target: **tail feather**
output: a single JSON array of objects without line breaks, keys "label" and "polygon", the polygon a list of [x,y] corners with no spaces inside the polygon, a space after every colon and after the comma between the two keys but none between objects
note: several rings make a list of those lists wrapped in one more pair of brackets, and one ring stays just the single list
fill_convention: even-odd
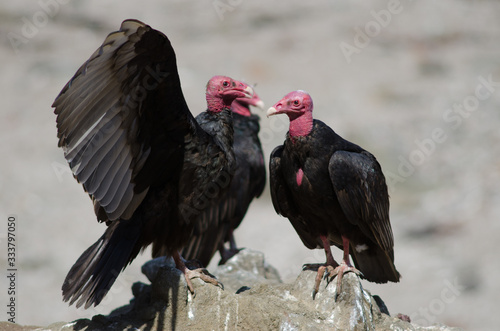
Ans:
[{"label": "tail feather", "polygon": [[214,226],[211,230],[198,235],[194,234],[191,236],[190,241],[181,251],[181,256],[187,260],[198,260],[206,268],[217,251],[219,247],[223,242],[223,237],[227,231],[226,229],[227,225],[220,225],[218,228]]},{"label": "tail feather", "polygon": [[137,255],[140,249],[138,242],[141,233],[140,222],[122,221],[115,221],[108,227],[103,235],[79,257],[68,273],[62,287],[63,297],[64,301],[69,301],[70,305],[76,302],[76,306],[79,307],[85,304],[85,308],[98,305],[107,293],[115,281],[119,274]]},{"label": "tail feather", "polygon": [[386,252],[379,247],[373,247],[370,249],[358,252],[350,247],[351,256],[355,265],[363,274],[364,278],[371,282],[382,283],[387,283],[388,281],[395,282],[399,282],[400,278],[401,277],[394,264],[393,252]]}]

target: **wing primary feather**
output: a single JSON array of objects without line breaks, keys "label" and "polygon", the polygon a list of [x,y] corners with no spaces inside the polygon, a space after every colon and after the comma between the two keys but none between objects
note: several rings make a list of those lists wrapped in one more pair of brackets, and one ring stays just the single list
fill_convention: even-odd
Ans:
[{"label": "wing primary feather", "polygon": [[96,192],[95,196],[103,207],[108,205],[114,198],[119,187],[124,180],[129,180],[132,178],[125,178],[124,175],[129,168],[131,156],[124,138],[125,133],[123,133],[121,138],[117,143],[116,150],[116,156],[107,155],[106,159],[112,162],[110,166],[108,162],[102,162],[98,167],[104,166],[105,169],[98,170],[107,173],[102,183],[102,192],[101,188]]},{"label": "wing primary feather", "polygon": [[101,131],[94,133],[93,137],[81,148],[77,155],[71,159],[70,164],[74,173],[81,182],[85,182],[94,170],[107,155],[111,153],[112,154],[117,155],[115,150],[116,144],[120,139],[124,139],[125,134],[124,130],[119,128],[119,121],[114,121],[117,123],[108,122],[108,125]]},{"label": "wing primary feather", "polygon": [[118,186],[114,190],[114,195],[110,194],[113,198],[107,205],[103,206],[108,214],[114,215],[109,217],[112,219],[116,219],[116,214],[120,215],[119,214],[117,209],[121,203],[123,210],[125,209],[127,205],[130,201],[129,199],[124,199],[125,194],[127,191],[127,187],[130,185],[131,169],[124,168],[126,169],[123,175],[124,180],[122,180]]},{"label": "wing primary feather", "polygon": [[128,152],[122,150],[127,148],[127,147],[124,141],[125,132],[122,132],[122,134],[115,144],[110,153],[107,154],[103,159],[97,166],[95,170],[96,173],[103,177],[100,184],[98,189],[93,194],[96,200],[98,200],[100,203],[106,201],[107,205],[106,195],[107,195],[114,179],[117,171],[125,159]]},{"label": "wing primary feather", "polygon": [[[88,168],[91,173],[88,177],[84,183],[86,191],[93,196],[101,185],[107,172],[103,171],[96,171],[99,166],[89,167]],[[124,133],[122,135],[116,134],[111,136],[109,140],[107,140],[105,144],[99,148],[98,152],[96,153],[92,159],[92,163],[96,165],[100,165],[108,154],[112,152],[112,147],[116,148],[115,145]]]}]

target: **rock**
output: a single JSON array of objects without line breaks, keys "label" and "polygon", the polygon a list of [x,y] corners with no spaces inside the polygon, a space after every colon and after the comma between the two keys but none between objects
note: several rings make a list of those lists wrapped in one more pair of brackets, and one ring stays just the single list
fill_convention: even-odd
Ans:
[{"label": "rock", "polygon": [[358,277],[353,273],[348,273],[343,277],[342,290],[335,302],[336,290],[336,280],[327,285],[326,279],[321,282],[319,291],[316,295],[315,300],[311,300],[312,294],[311,294],[316,275],[315,271],[303,271],[294,283],[293,292],[297,298],[308,305],[310,311],[316,311],[320,316],[326,326],[331,328],[335,327],[344,330],[375,330],[374,321],[381,313],[374,299],[364,290]]},{"label": "rock", "polygon": [[5,331],[28,331],[39,330],[40,328],[41,327],[33,326],[25,326],[14,323],[9,322],[5,321],[1,321],[0,324],[0,330]]},{"label": "rock", "polygon": [[215,270],[214,274],[226,285],[224,290],[195,278],[192,282],[196,292],[194,296],[188,291],[184,277],[171,260],[160,258],[147,262],[141,269],[151,282],[150,285],[138,282],[133,285],[132,289],[134,296],[129,305],[117,309],[108,316],[96,315],[91,320],[83,319],[70,323],[59,323],[49,326],[48,330],[100,330],[104,329],[177,330],[257,330],[407,330],[446,331],[459,329],[442,326],[420,327],[396,317],[391,317],[381,298],[372,296],[369,291],[364,289],[358,277],[353,273],[344,274],[341,292],[335,301],[336,281],[328,282],[324,278],[314,300],[311,295],[317,273],[309,270],[303,270],[293,284],[282,284],[277,271],[266,263],[262,253],[246,249]]},{"label": "rock", "polygon": [[236,292],[240,293],[258,284],[277,284],[282,283],[278,271],[267,263],[264,258],[264,253],[248,249],[243,249],[236,255],[231,258],[223,265],[219,266],[213,273],[224,285],[225,290],[232,292]]},{"label": "rock", "polygon": [[156,278],[158,273],[160,269],[166,267],[170,267],[175,268],[175,264],[172,258],[160,257],[158,257],[147,262],[143,265],[141,269],[142,273],[146,276],[151,283],[153,283]]}]

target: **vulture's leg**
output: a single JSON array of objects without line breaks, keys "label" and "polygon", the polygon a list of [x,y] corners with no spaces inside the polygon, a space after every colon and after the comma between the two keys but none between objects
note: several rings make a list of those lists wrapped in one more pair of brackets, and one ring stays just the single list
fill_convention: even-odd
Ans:
[{"label": "vulture's leg", "polygon": [[328,238],[325,236],[320,236],[322,241],[325,252],[326,258],[326,263],[322,264],[306,264],[302,267],[305,269],[317,270],[317,273],[315,281],[315,285],[312,293],[313,299],[314,299],[319,290],[319,286],[324,275],[326,271],[328,271],[327,275],[330,275],[335,272],[333,271],[340,266],[334,259],[332,255]]},{"label": "vulture's leg", "polygon": [[318,292],[320,283],[326,272],[326,276],[330,276],[332,279],[337,275],[337,281],[335,299],[335,301],[341,291],[343,274],[349,272],[355,272],[358,276],[362,274],[361,272],[351,265],[349,257],[349,240],[342,235],[343,245],[343,251],[344,253],[342,263],[339,265],[334,259],[331,253],[330,242],[326,236],[320,236],[325,251],[326,259],[326,263],[322,264],[308,264],[304,265],[304,268],[316,270],[317,268],[317,275],[315,281],[315,286],[312,293],[313,299]]},{"label": "vulture's leg", "polygon": [[233,232],[232,229],[229,235],[229,242],[230,246],[229,249],[226,249],[223,242],[221,244],[219,250],[219,252],[221,256],[221,260],[219,261],[219,265],[225,264],[228,260],[237,254],[238,254],[241,249],[242,248],[238,249],[234,238]]},{"label": "vulture's leg", "polygon": [[342,235],[343,247],[343,253],[344,251],[342,263],[334,269],[330,271],[330,275],[333,279],[333,277],[337,276],[337,283],[335,299],[336,300],[338,296],[341,291],[342,285],[342,278],[344,273],[350,272],[354,272],[356,275],[360,276],[363,274],[359,270],[354,267],[350,262],[349,253],[349,240]]}]

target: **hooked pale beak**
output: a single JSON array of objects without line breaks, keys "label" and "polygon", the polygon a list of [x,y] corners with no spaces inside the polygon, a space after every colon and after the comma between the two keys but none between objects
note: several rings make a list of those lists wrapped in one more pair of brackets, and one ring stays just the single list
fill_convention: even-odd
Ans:
[{"label": "hooked pale beak", "polygon": [[270,107],[267,111],[267,117],[269,117],[277,114],[277,112],[276,108],[272,107]]},{"label": "hooked pale beak", "polygon": [[274,115],[282,113],[280,111],[282,107],[282,106],[281,102],[279,102],[272,107],[270,107],[267,111],[267,117],[273,116]]},{"label": "hooked pale beak", "polygon": [[263,101],[261,100],[260,100],[253,105],[261,109],[262,110],[264,110],[265,105]]},{"label": "hooked pale beak", "polygon": [[249,99],[253,98],[254,92],[253,88],[247,85],[245,89],[243,90],[244,96],[242,97],[246,98],[250,98]]},{"label": "hooked pale beak", "polygon": [[238,87],[233,87],[232,89],[228,89],[222,92],[223,97],[224,96],[230,96],[236,98],[240,98],[249,99],[253,98],[254,92],[253,88],[245,84],[241,83],[240,83],[236,86]]}]

